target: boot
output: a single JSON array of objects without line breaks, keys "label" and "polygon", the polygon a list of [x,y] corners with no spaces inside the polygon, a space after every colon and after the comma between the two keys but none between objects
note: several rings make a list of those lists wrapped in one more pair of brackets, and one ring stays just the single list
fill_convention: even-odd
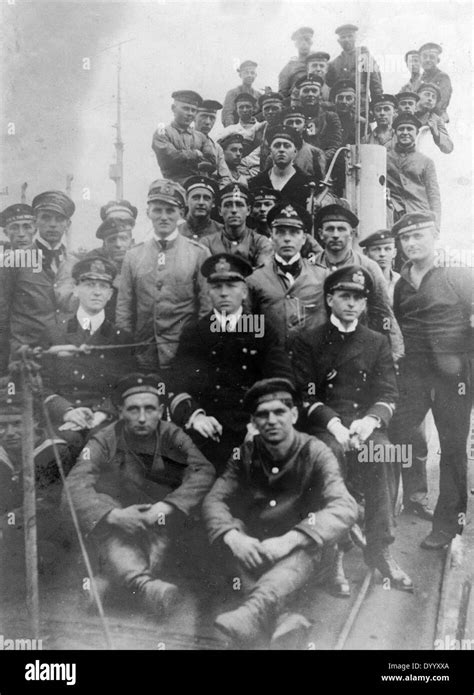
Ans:
[{"label": "boot", "polygon": [[266,597],[254,594],[241,606],[235,610],[218,615],[214,623],[216,628],[238,645],[243,647],[248,646],[256,642],[265,636],[269,636],[270,632],[269,626],[272,621],[274,615],[275,605]]},{"label": "boot", "polygon": [[432,531],[424,539],[420,544],[421,548],[432,550],[436,550],[444,548],[448,546],[455,535],[440,529],[436,530],[432,529]]},{"label": "boot", "polygon": [[334,559],[328,583],[328,589],[331,594],[337,597],[345,598],[350,597],[350,586],[344,571],[343,561],[344,555],[344,551],[338,548]]},{"label": "boot", "polygon": [[389,578],[392,587],[404,591],[413,592],[414,587],[411,579],[398,565],[392,557],[388,546],[375,549],[367,549],[364,555],[366,563],[369,567],[379,570],[383,578]]},{"label": "boot", "polygon": [[291,612],[285,612],[277,618],[276,628],[272,636],[271,641],[270,648],[274,650],[281,650],[298,649],[301,645],[302,641],[306,637],[311,624],[303,615]]},{"label": "boot", "polygon": [[148,581],[142,585],[138,593],[139,600],[143,608],[148,612],[157,617],[167,618],[175,611],[178,605],[180,596],[178,586],[158,579],[154,579]]}]

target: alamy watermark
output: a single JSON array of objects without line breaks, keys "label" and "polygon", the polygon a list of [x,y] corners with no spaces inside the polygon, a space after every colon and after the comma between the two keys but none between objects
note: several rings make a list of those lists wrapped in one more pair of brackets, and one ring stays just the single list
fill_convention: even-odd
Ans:
[{"label": "alamy watermark", "polygon": [[367,443],[363,443],[358,447],[357,458],[358,462],[363,463],[400,463],[404,468],[408,468],[412,466],[412,444],[396,444],[386,443],[388,444],[377,443],[370,439]]},{"label": "alamy watermark", "polygon": [[19,638],[14,639],[5,637],[3,634],[0,634],[0,651],[5,650],[5,651],[42,650],[43,648],[43,639]]},{"label": "alamy watermark", "polygon": [[31,268],[35,274],[41,272],[43,264],[42,251],[34,247],[33,248],[19,249],[6,249],[2,246],[0,246],[0,268]]},{"label": "alamy watermark", "polygon": [[213,314],[210,319],[211,324],[210,327],[211,332],[216,333],[234,332],[239,333],[247,333],[255,335],[255,337],[260,338],[264,337],[265,323],[265,318],[263,314],[242,314],[237,320],[235,315],[223,313],[220,316]]}]

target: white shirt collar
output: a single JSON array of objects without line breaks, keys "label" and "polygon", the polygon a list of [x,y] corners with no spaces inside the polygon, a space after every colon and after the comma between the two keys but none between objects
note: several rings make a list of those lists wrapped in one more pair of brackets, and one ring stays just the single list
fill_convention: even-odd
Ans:
[{"label": "white shirt collar", "polygon": [[358,319],[354,319],[354,321],[346,328],[337,317],[331,314],[330,318],[330,322],[342,333],[351,333],[355,331],[358,323]]},{"label": "white shirt collar", "polygon": [[80,305],[76,313],[76,317],[81,327],[85,330],[90,330],[91,334],[95,333],[98,330],[105,320],[105,311],[103,310],[97,314],[91,315],[85,311],[85,309]]},{"label": "white shirt collar", "polygon": [[[223,314],[218,311],[214,308],[213,310],[214,314],[219,322],[221,327],[223,331],[235,331],[237,323],[241,316],[243,312],[242,305],[235,313],[229,314]],[[229,325],[229,328],[226,326]]]},{"label": "white shirt collar", "polygon": [[179,229],[177,226],[174,231],[169,235],[165,238],[162,239],[155,234],[154,237],[156,242],[165,241],[172,241],[176,239],[179,235]]},{"label": "white shirt collar", "polygon": [[39,234],[35,234],[35,239],[46,248],[50,250],[57,250],[62,249],[63,245],[62,238],[59,243],[54,246],[53,246],[48,242],[42,238]]},{"label": "white shirt collar", "polygon": [[280,254],[275,253],[275,257],[276,261],[285,265],[291,264],[297,261],[301,258],[301,256],[300,252],[298,252],[289,260],[285,260],[278,255]]}]

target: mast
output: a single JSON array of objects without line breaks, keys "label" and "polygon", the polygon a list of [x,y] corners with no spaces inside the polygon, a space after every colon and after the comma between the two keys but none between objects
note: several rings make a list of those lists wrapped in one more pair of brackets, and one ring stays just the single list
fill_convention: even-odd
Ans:
[{"label": "mast", "polygon": [[117,121],[114,126],[116,129],[116,139],[114,143],[116,154],[116,162],[110,165],[109,176],[115,183],[116,187],[116,200],[123,200],[123,158],[124,144],[122,138],[121,108],[122,104],[121,95],[121,46],[119,43],[118,50],[117,79]]}]

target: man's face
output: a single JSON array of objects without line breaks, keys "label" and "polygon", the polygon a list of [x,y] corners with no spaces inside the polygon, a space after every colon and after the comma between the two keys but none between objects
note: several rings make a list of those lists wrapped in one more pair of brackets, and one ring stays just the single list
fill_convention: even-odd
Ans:
[{"label": "man's face", "polygon": [[351,51],[354,49],[355,45],[356,36],[355,32],[348,31],[343,33],[339,34],[338,42],[340,45],[343,51]]},{"label": "man's face", "polygon": [[323,60],[312,60],[307,65],[307,70],[308,74],[314,74],[319,76],[324,79],[326,74],[328,65],[327,61]]},{"label": "man's face", "polygon": [[35,223],[40,237],[52,246],[59,244],[64,234],[69,228],[71,223],[70,219],[59,213],[47,210],[39,211],[35,217]]},{"label": "man's face", "polygon": [[35,228],[33,220],[29,221],[23,220],[25,221],[13,221],[6,225],[5,232],[10,242],[13,249],[17,249],[32,246],[33,236],[35,232]]},{"label": "man's face", "polygon": [[344,323],[348,324],[359,318],[366,308],[367,301],[364,295],[357,291],[343,290],[336,290],[332,293],[326,295],[326,300],[334,316]]},{"label": "man's face", "polygon": [[215,123],[216,119],[216,114],[207,112],[200,112],[196,114],[195,123],[195,129],[203,134],[208,135],[212,129]]},{"label": "man's face", "polygon": [[398,101],[398,111],[401,113],[405,112],[410,113],[414,116],[417,106],[417,100],[410,98],[403,98]]},{"label": "man's face", "polygon": [[236,312],[242,305],[248,294],[247,287],[244,281],[232,281],[231,280],[208,283],[208,289],[213,308],[220,312],[228,315]]},{"label": "man's face", "polygon": [[401,124],[397,127],[396,132],[397,142],[401,147],[407,148],[415,144],[417,133],[418,132],[416,126],[412,124],[407,123],[405,124]]},{"label": "man's face", "polygon": [[300,56],[304,57],[310,54],[312,44],[313,40],[310,35],[299,35],[294,41],[296,47]]},{"label": "man's face", "polygon": [[320,93],[320,86],[317,84],[311,84],[309,85],[305,85],[300,88],[299,97],[300,101],[303,106],[314,106],[319,103]]},{"label": "man's face", "polygon": [[407,58],[407,66],[411,73],[411,74],[415,75],[419,74],[420,70],[420,58],[419,54],[410,54]]},{"label": "man's face", "polygon": [[296,407],[290,407],[280,399],[274,399],[259,404],[251,419],[254,425],[265,442],[272,445],[277,445],[292,438],[294,431],[294,425],[298,418],[298,413]]},{"label": "man's face", "polygon": [[182,212],[180,207],[163,201],[155,201],[148,204],[147,214],[153,225],[154,233],[158,236],[164,238],[170,235],[175,230],[178,223],[182,216]]},{"label": "man's face", "polygon": [[297,116],[291,116],[284,119],[284,125],[292,128],[301,135],[305,128],[305,119],[301,117]]},{"label": "man's face", "polygon": [[352,237],[352,228],[348,221],[341,220],[323,222],[320,234],[324,248],[334,253],[339,253],[349,249],[351,247]]},{"label": "man's face", "polygon": [[80,306],[89,314],[94,315],[103,310],[111,297],[113,292],[112,288],[108,282],[102,280],[84,279],[77,284],[74,289],[74,294],[79,300]]},{"label": "man's face", "polygon": [[270,150],[271,157],[275,166],[281,169],[284,169],[294,161],[297,153],[296,149],[293,143],[288,140],[281,138],[277,138],[271,143]]},{"label": "man's face", "polygon": [[249,208],[245,199],[238,196],[232,196],[224,199],[221,204],[220,213],[226,227],[240,227],[245,224],[245,222],[249,213]]},{"label": "man's face", "polygon": [[420,56],[420,60],[421,66],[423,70],[428,72],[433,69],[438,65],[439,61],[439,56],[437,52],[433,50],[427,50],[421,52]]},{"label": "man's face", "polygon": [[235,169],[240,165],[242,158],[243,148],[243,144],[239,143],[231,143],[224,151],[224,157],[227,164],[231,169]]},{"label": "man's face", "polygon": [[255,220],[262,223],[266,222],[269,211],[275,206],[276,202],[274,198],[268,197],[270,198],[266,198],[255,200],[252,207],[252,215]]},{"label": "man's face", "polygon": [[425,260],[434,254],[435,244],[435,240],[437,233],[434,226],[431,228],[416,230],[400,234],[399,238],[402,250],[409,261],[418,262]]},{"label": "man's face", "polygon": [[392,123],[394,116],[394,108],[392,104],[386,103],[379,103],[374,106],[374,115],[378,126],[385,127],[390,127]]},{"label": "man's face", "polygon": [[194,188],[187,197],[187,205],[189,214],[193,219],[202,220],[208,218],[214,205],[214,195],[206,188]]},{"label": "man's face", "polygon": [[248,87],[252,85],[255,80],[257,75],[256,68],[252,67],[246,67],[239,71],[239,74],[243,84]]},{"label": "man's face", "polygon": [[437,100],[437,95],[431,90],[422,90],[419,94],[420,98],[418,104],[420,111],[429,111],[429,112],[433,111],[436,106]]},{"label": "man's face", "polygon": [[14,454],[21,451],[22,435],[22,414],[11,412],[9,413],[0,413],[0,446],[4,447],[8,453]]},{"label": "man's face", "polygon": [[345,113],[349,112],[354,108],[355,102],[355,93],[351,90],[346,91],[342,91],[337,94],[335,98],[336,111],[340,113]]},{"label": "man's face", "polygon": [[144,438],[149,437],[154,434],[162,417],[163,411],[163,405],[160,405],[158,396],[151,393],[136,393],[126,397],[121,408],[121,418],[125,424],[125,428],[128,433],[140,438]]},{"label": "man's face", "polygon": [[382,270],[392,267],[392,262],[396,254],[396,249],[393,241],[389,241],[385,242],[382,242],[369,246],[366,251],[368,257],[376,262]]},{"label": "man's face", "polygon": [[272,237],[275,253],[279,255],[283,260],[288,261],[295,255],[301,251],[301,249],[305,242],[306,236],[304,230],[301,228],[283,225],[279,225],[272,228]]},{"label": "man's face", "polygon": [[105,238],[103,242],[103,245],[108,258],[114,262],[122,262],[126,253],[131,247],[133,243],[132,232],[132,226],[127,224],[128,230],[124,223],[124,230],[110,235]]},{"label": "man's face", "polygon": [[243,101],[239,101],[236,106],[236,110],[239,118],[242,123],[249,123],[253,117],[254,109],[252,102]]},{"label": "man's face", "polygon": [[175,101],[172,106],[172,110],[176,124],[181,127],[185,128],[191,125],[195,118],[197,113],[197,106],[183,102],[179,101]]},{"label": "man's face", "polygon": [[273,125],[277,123],[279,115],[282,110],[282,103],[266,103],[263,107],[262,112],[263,118],[267,121],[269,125]]}]

